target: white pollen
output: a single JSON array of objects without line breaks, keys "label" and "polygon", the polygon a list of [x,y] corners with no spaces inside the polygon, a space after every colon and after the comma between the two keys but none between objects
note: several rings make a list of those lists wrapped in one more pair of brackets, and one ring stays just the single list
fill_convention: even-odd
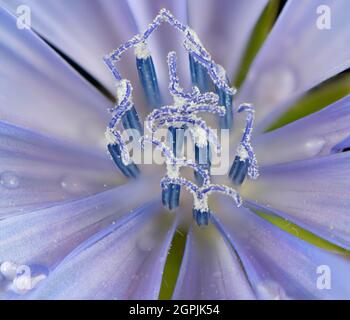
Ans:
[{"label": "white pollen", "polygon": [[183,97],[173,95],[174,101],[174,106],[178,108],[182,107],[183,106],[187,103],[186,100],[187,99],[181,98]]},{"label": "white pollen", "polygon": [[226,72],[224,68],[220,65],[218,63],[217,67],[218,75],[223,81],[226,81]]},{"label": "white pollen", "polygon": [[179,176],[179,165],[177,165],[167,164],[167,176],[171,179],[177,179]]},{"label": "white pollen", "polygon": [[124,79],[123,79],[119,81],[116,86],[117,88],[117,97],[119,102],[123,100],[126,94],[127,84],[126,80]]},{"label": "white pollen", "polygon": [[[191,36],[196,44],[200,45],[204,52],[208,55],[209,55],[202,44],[197,34],[194,30],[189,27],[187,27],[186,32],[188,34]],[[197,54],[201,55],[197,47],[186,38],[184,41],[184,45],[187,50],[190,51],[196,52]]]},{"label": "white pollen", "polygon": [[151,54],[149,50],[146,42],[140,42],[139,44],[135,45],[134,49],[135,55],[138,59],[144,59],[148,58]]},{"label": "white pollen", "polygon": [[240,146],[237,151],[238,156],[239,156],[241,161],[242,161],[246,160],[249,156],[247,151],[244,147]]},{"label": "white pollen", "polygon": [[194,197],[194,209],[204,212],[206,211],[207,212],[209,211],[208,200],[207,196],[205,196],[201,199],[198,199],[198,197]]},{"label": "white pollen", "polygon": [[207,133],[203,128],[199,127],[194,127],[194,128],[190,130],[192,131],[194,139],[195,142],[198,147],[204,147],[207,145],[208,141]]},{"label": "white pollen", "polygon": [[105,130],[105,137],[108,143],[109,144],[113,144],[117,143],[117,141],[113,133],[110,128],[107,128],[106,132]]}]

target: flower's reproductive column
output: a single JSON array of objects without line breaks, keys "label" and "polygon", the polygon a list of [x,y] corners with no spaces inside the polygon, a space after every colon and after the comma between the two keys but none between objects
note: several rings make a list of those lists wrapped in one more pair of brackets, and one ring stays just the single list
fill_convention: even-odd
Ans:
[{"label": "flower's reproductive column", "polygon": [[[233,119],[233,112],[232,101],[236,90],[230,87],[224,68],[215,63],[192,29],[176,20],[168,10],[162,9],[153,21],[143,33],[138,34],[103,59],[117,81],[117,104],[109,110],[112,114],[112,118],[107,128],[106,135],[108,142],[108,149],[116,165],[126,177],[135,178],[140,174],[140,170],[132,160],[127,145],[118,129],[120,122],[125,129],[135,129],[141,136],[140,143],[143,148],[147,142],[159,149],[165,159],[166,169],[166,174],[161,183],[163,205],[171,211],[179,206],[180,189],[181,185],[193,195],[193,217],[199,225],[208,225],[211,214],[208,203],[208,196],[212,193],[222,193],[233,198],[236,205],[240,206],[242,202],[240,196],[233,188],[223,185],[212,184],[210,174],[210,161],[212,149],[219,153],[221,148],[215,133],[198,114],[204,112],[219,115],[221,128],[232,129]],[[180,84],[177,72],[176,52],[169,52],[167,59],[169,71],[169,91],[173,99],[173,104],[163,106],[158,82],[152,57],[147,45],[147,39],[165,22],[169,24],[184,34],[184,48],[188,51],[191,76],[193,86],[190,92],[184,92]],[[245,129],[229,174],[232,184],[241,185],[247,175],[254,180],[258,177],[257,162],[250,141],[253,125],[254,111],[251,105],[245,104],[239,107],[237,112],[246,112],[247,116]],[[150,135],[145,135],[132,99],[132,86],[129,80],[122,78],[116,66],[116,62],[120,60],[122,54],[130,48],[134,48],[138,73],[148,104],[154,109],[146,118],[146,129]],[[189,129],[195,148],[195,161],[178,156],[178,150],[182,143],[184,129]],[[179,175],[181,167],[191,168],[194,172],[197,184]],[[168,144],[163,142],[155,137],[156,131],[163,127],[168,128],[169,137]]]}]

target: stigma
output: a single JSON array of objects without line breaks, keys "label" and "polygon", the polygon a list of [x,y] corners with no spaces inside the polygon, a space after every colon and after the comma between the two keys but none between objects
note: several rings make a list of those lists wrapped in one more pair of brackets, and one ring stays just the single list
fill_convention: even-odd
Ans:
[{"label": "stigma", "polygon": [[[182,188],[193,195],[192,217],[200,227],[208,225],[213,214],[209,206],[209,196],[214,193],[220,193],[232,198],[235,206],[242,206],[242,200],[239,194],[232,186],[214,184],[211,174],[212,154],[222,151],[216,133],[200,115],[205,112],[217,116],[218,128],[234,130],[234,114],[233,97],[237,90],[230,86],[229,80],[223,67],[216,63],[202,44],[194,31],[188,26],[181,23],[166,9],[162,9],[144,32],[136,35],[104,58],[105,63],[117,81],[117,104],[109,110],[112,116],[106,131],[107,148],[114,162],[124,176],[128,178],[139,178],[141,171],[130,155],[130,151],[121,130],[132,130],[137,137],[140,145],[144,150],[147,143],[160,150],[165,162],[165,175],[160,181],[162,205],[171,212],[179,208]],[[184,35],[183,45],[188,54],[188,60],[192,86],[188,92],[182,88],[177,72],[177,52],[169,52],[167,58],[169,78],[169,93],[173,100],[169,106],[163,104],[154,62],[147,43],[150,37],[163,23],[167,23]],[[249,103],[239,106],[236,113],[246,113],[246,125],[230,170],[228,176],[233,186],[241,185],[247,177],[253,179],[258,177],[257,161],[250,142],[254,119],[254,109]],[[129,80],[122,77],[116,65],[124,53],[134,47],[137,71],[145,99],[151,111],[145,118],[145,128],[141,124],[137,110],[132,98],[133,88]],[[184,131],[189,131],[194,147],[194,159],[182,156],[181,151],[184,144]],[[194,181],[181,175],[181,170],[185,167],[193,170]],[[157,131],[165,127],[168,133],[166,141],[157,138]]]}]

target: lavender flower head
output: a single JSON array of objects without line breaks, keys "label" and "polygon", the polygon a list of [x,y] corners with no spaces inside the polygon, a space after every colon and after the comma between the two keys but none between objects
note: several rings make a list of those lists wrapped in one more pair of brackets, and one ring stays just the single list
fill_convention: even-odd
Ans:
[{"label": "lavender flower head", "polygon": [[[350,299],[349,260],[350,238],[350,161],[349,88],[335,95],[348,82],[350,25],[346,12],[350,5],[347,0],[323,1],[223,0],[136,1],[78,0],[73,1],[0,0],[0,52],[3,63],[0,67],[0,231],[0,299],[11,299]],[[288,110],[307,103],[307,98],[318,105],[306,108],[302,118],[280,125]],[[246,59],[254,46],[248,40],[266,26],[270,29],[251,62]],[[328,92],[326,104],[312,97]],[[242,77],[245,63],[251,67]]]}]

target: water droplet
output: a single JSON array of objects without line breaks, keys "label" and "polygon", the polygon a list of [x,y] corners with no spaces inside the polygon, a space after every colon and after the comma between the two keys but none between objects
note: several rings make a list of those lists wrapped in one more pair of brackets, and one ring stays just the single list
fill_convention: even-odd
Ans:
[{"label": "water droplet", "polygon": [[15,189],[19,187],[19,179],[18,177],[14,172],[10,171],[5,171],[7,172],[3,172],[0,176],[0,185],[8,189]]},{"label": "water droplet", "polygon": [[271,280],[266,280],[268,281],[263,281],[262,283],[258,284],[256,288],[257,294],[260,299],[267,300],[288,300],[289,298],[282,287],[277,283]]},{"label": "water droplet", "polygon": [[311,139],[307,140],[304,144],[304,149],[306,156],[308,156],[310,157],[318,155],[320,153],[326,142],[322,137],[312,137]]},{"label": "water droplet", "polygon": [[297,84],[295,75],[293,71],[290,67],[283,65],[277,65],[270,68],[265,72],[257,79],[256,90],[256,101],[263,105],[277,104],[289,98],[291,94],[296,88]]},{"label": "water droplet", "polygon": [[80,181],[82,180],[77,177],[72,175],[67,175],[63,177],[61,181],[61,187],[67,192],[71,194],[80,194],[84,193],[84,190],[86,192],[84,184]]},{"label": "water droplet", "polygon": [[155,247],[156,243],[156,241],[153,235],[151,234],[145,234],[141,236],[140,236],[137,242],[137,247],[143,251],[150,251]]}]

